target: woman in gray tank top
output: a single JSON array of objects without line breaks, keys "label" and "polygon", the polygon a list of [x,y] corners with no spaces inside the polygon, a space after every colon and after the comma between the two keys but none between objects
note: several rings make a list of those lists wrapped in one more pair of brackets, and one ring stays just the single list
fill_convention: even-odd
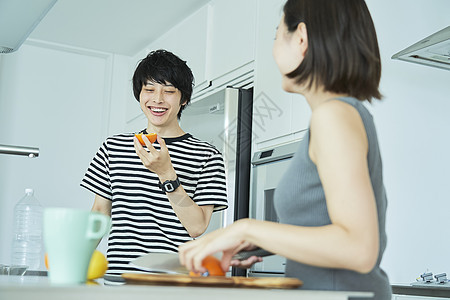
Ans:
[{"label": "woman in gray tank top", "polygon": [[332,1],[328,0],[288,0],[284,7],[284,14],[278,27],[273,49],[274,58],[282,75],[282,86],[285,91],[301,94],[305,97],[312,111],[309,130],[275,192],[275,206],[280,223],[247,219],[240,220],[228,227],[211,233],[199,239],[180,246],[180,261],[190,269],[200,273],[206,271],[201,265],[204,256],[217,252],[223,252],[222,266],[226,271],[230,265],[245,267],[261,259],[253,257],[243,262],[232,261],[231,257],[238,251],[257,246],[287,258],[286,276],[299,278],[304,282],[303,289],[362,291],[374,292],[374,299],[391,299],[391,292],[388,277],[379,266],[386,246],[385,219],[387,202],[382,177],[382,165],[375,127],[371,116],[362,102],[382,98],[378,88],[381,75],[381,65],[376,33],[368,8],[363,0]]}]

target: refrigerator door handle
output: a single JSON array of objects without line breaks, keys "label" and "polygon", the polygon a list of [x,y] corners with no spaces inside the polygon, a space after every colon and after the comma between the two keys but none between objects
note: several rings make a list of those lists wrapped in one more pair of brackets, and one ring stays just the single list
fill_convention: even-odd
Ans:
[{"label": "refrigerator door handle", "polygon": [[238,135],[237,128],[239,93],[239,89],[230,88],[226,88],[225,91],[224,107],[223,142],[223,153],[225,165],[225,171],[227,179],[227,187],[228,209],[225,211],[223,221],[223,228],[234,222],[234,212],[235,208],[234,205],[236,182],[236,158],[237,136]]}]

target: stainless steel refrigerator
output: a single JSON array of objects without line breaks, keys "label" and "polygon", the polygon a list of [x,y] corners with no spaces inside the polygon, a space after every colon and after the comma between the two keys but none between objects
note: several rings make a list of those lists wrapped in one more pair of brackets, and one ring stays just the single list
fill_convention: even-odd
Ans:
[{"label": "stainless steel refrigerator", "polygon": [[180,124],[184,131],[190,133],[195,137],[208,142],[217,147],[224,157],[227,182],[228,209],[221,212],[213,213],[211,222],[207,232],[229,225],[235,220],[249,216],[249,194],[251,159],[252,119],[253,88],[248,89],[228,87],[190,104],[183,112],[180,120]]}]

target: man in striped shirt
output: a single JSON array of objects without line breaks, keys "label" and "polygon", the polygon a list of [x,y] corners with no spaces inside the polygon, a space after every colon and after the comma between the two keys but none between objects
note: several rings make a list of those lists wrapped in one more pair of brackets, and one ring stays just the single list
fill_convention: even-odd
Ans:
[{"label": "man in striped shirt", "polygon": [[152,52],[138,64],[133,77],[133,89],[134,95],[148,120],[148,126],[140,133],[157,133],[157,141],[153,144],[144,136],[145,146],[141,145],[133,133],[119,134],[106,139],[94,157],[80,185],[96,194],[92,210],[112,216],[112,228],[109,235],[107,256],[109,263],[107,275],[119,275],[126,272],[139,272],[128,263],[138,257],[150,252],[177,252],[179,245],[200,235],[206,230],[213,212],[227,208],[225,173],[222,155],[214,146],[202,141],[183,131],[178,122],[191,97],[194,79],[191,71],[185,62],[172,53],[164,50],[158,50]]}]

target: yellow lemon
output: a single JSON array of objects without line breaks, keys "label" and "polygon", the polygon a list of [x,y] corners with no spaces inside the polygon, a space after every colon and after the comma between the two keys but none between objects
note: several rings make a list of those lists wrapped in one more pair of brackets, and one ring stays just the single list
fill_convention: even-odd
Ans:
[{"label": "yellow lemon", "polygon": [[86,283],[86,285],[95,285],[93,286],[97,285],[95,286],[101,285],[99,283],[93,280],[87,280]]},{"label": "yellow lemon", "polygon": [[96,250],[95,250],[91,258],[91,260],[89,266],[87,275],[87,279],[90,280],[102,277],[105,273],[108,267],[108,262],[106,258],[100,251]]}]

